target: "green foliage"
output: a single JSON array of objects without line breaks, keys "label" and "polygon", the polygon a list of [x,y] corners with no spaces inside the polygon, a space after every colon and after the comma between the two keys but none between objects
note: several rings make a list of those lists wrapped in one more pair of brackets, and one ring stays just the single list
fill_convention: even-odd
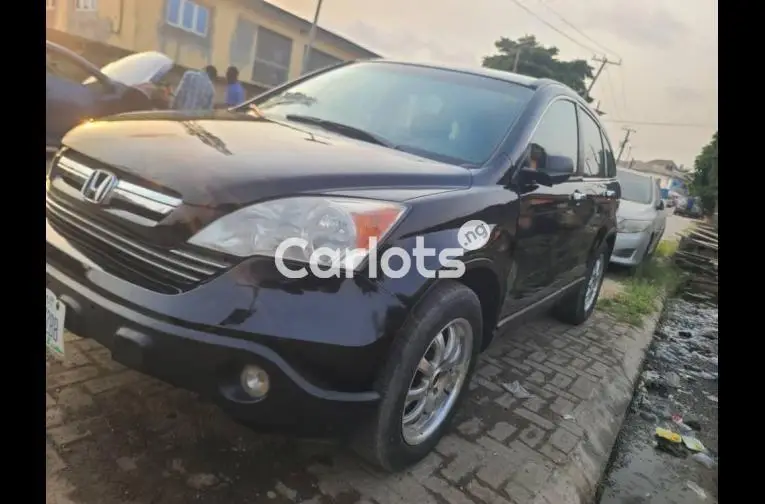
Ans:
[{"label": "green foliage", "polygon": [[570,87],[588,101],[592,101],[592,97],[587,97],[585,80],[593,77],[593,69],[586,60],[560,61],[558,57],[559,49],[553,46],[546,47],[539,44],[534,35],[526,35],[516,41],[503,37],[494,43],[499,54],[483,57],[483,67],[506,71],[513,71],[516,55],[520,51],[517,69],[517,73],[539,78],[548,78],[556,80]]},{"label": "green foliage", "polygon": [[641,327],[646,316],[652,314],[657,308],[657,302],[664,296],[669,296],[673,294],[682,282],[682,272],[672,263],[671,258],[677,248],[677,243],[669,240],[664,240],[658,245],[655,255],[637,268],[630,277],[622,281],[622,290],[614,297],[600,300],[598,304],[599,308],[613,315],[620,321],[637,327]]},{"label": "green foliage", "polygon": [[691,181],[690,188],[691,194],[700,197],[703,209],[708,214],[713,212],[718,198],[718,132],[715,132],[712,139],[702,150],[700,154],[696,157],[694,165],[695,170]]}]

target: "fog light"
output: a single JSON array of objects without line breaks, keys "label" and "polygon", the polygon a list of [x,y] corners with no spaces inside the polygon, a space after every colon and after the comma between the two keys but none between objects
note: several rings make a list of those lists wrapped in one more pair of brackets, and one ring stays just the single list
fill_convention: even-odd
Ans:
[{"label": "fog light", "polygon": [[262,398],[268,393],[270,385],[268,375],[265,370],[257,366],[251,365],[246,365],[241,374],[241,384],[246,393],[251,396],[257,398]]}]

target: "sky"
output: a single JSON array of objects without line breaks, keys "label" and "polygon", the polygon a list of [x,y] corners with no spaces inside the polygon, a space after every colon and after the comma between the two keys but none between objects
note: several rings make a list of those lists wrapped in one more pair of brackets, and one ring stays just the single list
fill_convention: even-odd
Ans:
[{"label": "sky", "polygon": [[[717,0],[516,0],[539,17],[530,14],[512,0],[324,0],[318,25],[386,57],[465,66],[480,66],[483,56],[495,54],[494,42],[502,36],[514,39],[527,34],[536,36],[540,44],[559,47],[561,59],[591,59],[595,51],[617,61],[621,58],[622,65],[607,65],[592,90],[592,95],[606,114],[603,118],[611,140],[615,148],[624,137],[623,127],[635,128],[625,153],[639,160],[668,159],[690,167],[703,146],[710,141],[718,123],[717,92],[718,59],[717,38]],[[310,21],[315,11],[317,0],[267,0]],[[678,123],[695,126],[659,126],[639,123]],[[546,25],[545,21],[577,41],[573,41]]]}]

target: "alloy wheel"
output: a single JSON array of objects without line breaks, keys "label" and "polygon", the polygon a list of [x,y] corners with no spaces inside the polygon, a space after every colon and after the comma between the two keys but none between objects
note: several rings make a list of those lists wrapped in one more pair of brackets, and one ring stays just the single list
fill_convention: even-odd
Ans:
[{"label": "alloy wheel", "polygon": [[460,318],[452,321],[436,334],[421,358],[407,392],[402,419],[402,433],[405,442],[410,445],[418,445],[425,441],[442,425],[455,403],[467,377],[473,352],[473,328],[467,320]]}]

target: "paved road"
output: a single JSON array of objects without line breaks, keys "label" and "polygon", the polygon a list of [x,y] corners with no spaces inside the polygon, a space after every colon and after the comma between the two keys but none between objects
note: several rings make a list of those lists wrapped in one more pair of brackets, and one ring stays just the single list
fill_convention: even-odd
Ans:
[{"label": "paved road", "polygon": [[[560,502],[558,497],[548,495],[552,484],[561,484],[557,471],[581,459],[579,446],[598,439],[597,448],[587,448],[589,464],[605,463],[612,443],[589,414],[594,411],[607,411],[604,421],[613,422],[614,408],[596,392],[625,374],[625,363],[636,358],[628,352],[638,333],[598,311],[584,326],[572,327],[544,318],[502,336],[481,360],[468,398],[455,421],[456,427],[423,463],[399,475],[382,475],[369,468],[345,450],[332,444],[302,442],[253,432],[227,419],[221,412],[192,395],[126,369],[111,360],[108,350],[91,341],[67,335],[67,358],[63,363],[48,359],[46,405],[47,503],[52,504],[185,504],[191,502],[237,504],[282,503],[341,504],[358,502],[385,504],[528,504],[537,496],[541,502]],[[593,492],[599,476],[578,470],[577,487],[567,492]],[[520,400],[509,393],[501,385],[517,380],[535,396]],[[625,407],[631,389],[625,386]]]}]

